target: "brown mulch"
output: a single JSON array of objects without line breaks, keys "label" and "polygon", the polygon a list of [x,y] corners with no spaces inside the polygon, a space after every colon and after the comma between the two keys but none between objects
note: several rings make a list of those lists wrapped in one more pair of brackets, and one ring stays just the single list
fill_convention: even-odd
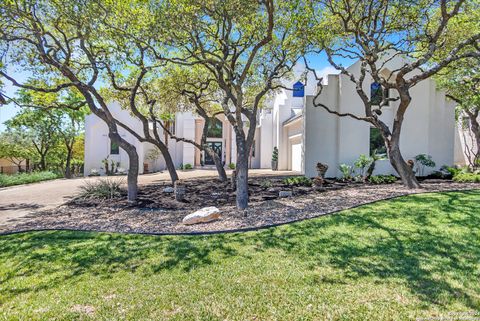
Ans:
[{"label": "brown mulch", "polygon": [[[285,187],[280,178],[269,180],[273,186],[265,186],[261,179],[256,179],[250,185],[250,199],[249,208],[244,211],[236,210],[235,205],[234,191],[227,185],[211,179],[199,179],[186,182],[188,194],[185,202],[176,202],[172,194],[163,192],[166,184],[157,184],[142,187],[139,194],[139,203],[135,206],[128,206],[123,199],[98,202],[75,200],[55,209],[35,212],[0,227],[0,233],[7,233],[31,230],[48,229],[69,229],[116,232],[155,233],[196,233],[258,228],[311,218],[381,200],[404,195],[429,192],[478,189],[480,184],[457,183],[444,180],[429,180],[422,183],[423,188],[416,190],[405,189],[400,183],[384,185],[352,184],[331,183],[326,185],[324,191],[317,191],[307,187]],[[222,218],[214,222],[187,226],[180,223],[184,216],[204,206],[216,206],[221,210]],[[278,198],[278,190],[292,190],[293,198]]]}]

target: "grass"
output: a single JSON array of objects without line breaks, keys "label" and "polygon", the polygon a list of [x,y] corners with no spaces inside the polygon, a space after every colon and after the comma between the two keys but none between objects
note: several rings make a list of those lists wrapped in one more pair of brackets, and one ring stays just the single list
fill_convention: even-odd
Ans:
[{"label": "grass", "polygon": [[473,191],[414,195],[372,204],[325,217],[255,232],[201,236],[175,236],[170,237],[58,231],[26,233],[0,237],[0,319],[47,320],[53,319],[138,320],[323,320],[405,320],[420,317],[444,317],[474,315],[480,308],[480,191]]},{"label": "grass", "polygon": [[0,187],[4,187],[17,185],[37,182],[59,178],[59,175],[52,172],[46,171],[41,172],[23,173],[19,173],[11,175],[0,174]]}]

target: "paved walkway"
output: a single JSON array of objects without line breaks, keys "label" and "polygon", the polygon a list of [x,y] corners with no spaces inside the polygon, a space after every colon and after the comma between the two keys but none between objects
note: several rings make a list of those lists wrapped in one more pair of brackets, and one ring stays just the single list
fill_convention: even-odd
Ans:
[{"label": "paved walkway", "polygon": [[[61,179],[31,184],[10,187],[4,188],[0,188],[0,227],[9,221],[17,219],[35,211],[49,209],[59,206],[77,193],[80,187],[88,180],[96,180],[100,178],[97,177],[93,178]],[[184,179],[204,177],[213,177],[217,175],[216,170],[193,170],[189,171],[178,171],[180,179]],[[164,172],[139,176],[139,184],[141,185],[169,180],[168,172]],[[295,172],[285,171],[257,170],[250,170],[250,177],[272,175],[290,175]],[[226,173],[230,174],[231,170]]]}]

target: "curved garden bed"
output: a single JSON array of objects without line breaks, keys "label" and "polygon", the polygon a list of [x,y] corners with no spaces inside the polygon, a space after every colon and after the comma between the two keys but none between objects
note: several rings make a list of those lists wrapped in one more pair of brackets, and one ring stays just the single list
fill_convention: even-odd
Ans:
[{"label": "curved garden bed", "polygon": [[[321,192],[304,187],[292,188],[293,197],[282,198],[265,197],[260,194],[254,194],[248,210],[240,211],[216,190],[209,190],[194,199],[170,208],[149,206],[153,202],[141,203],[133,207],[124,206],[121,201],[114,200],[89,204],[74,201],[52,210],[36,212],[0,227],[0,233],[5,234],[23,231],[57,229],[135,233],[170,234],[194,234],[245,231],[279,225],[321,216],[381,200],[418,193],[478,189],[480,185],[469,183],[457,183],[449,181],[433,180],[423,182],[423,188],[418,190],[408,190],[399,183],[383,185],[347,184],[334,184]],[[181,224],[182,218],[199,207],[217,205],[222,215],[220,219],[213,222],[188,226]],[[162,184],[147,186],[142,192],[143,200],[150,190],[162,193]],[[176,204],[172,195],[158,195],[158,199],[169,200],[169,204]],[[273,196],[275,187],[261,187]],[[201,198],[206,201],[194,201]]]}]

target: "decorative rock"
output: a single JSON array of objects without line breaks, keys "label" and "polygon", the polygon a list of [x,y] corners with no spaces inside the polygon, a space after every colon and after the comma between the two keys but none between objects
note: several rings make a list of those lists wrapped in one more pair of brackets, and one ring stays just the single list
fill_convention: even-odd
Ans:
[{"label": "decorative rock", "polygon": [[280,191],[279,193],[279,197],[282,198],[288,197],[292,197],[293,195],[292,191]]},{"label": "decorative rock", "polygon": [[316,167],[318,174],[319,177],[324,178],[326,173],[328,169],[328,165],[320,162],[318,162],[316,166]]},{"label": "decorative rock", "polygon": [[172,187],[167,187],[163,189],[163,192],[166,193],[172,193],[174,192],[174,188]]},{"label": "decorative rock", "polygon": [[209,222],[220,218],[220,210],[216,207],[205,207],[190,214],[183,218],[182,223],[186,225],[196,224]]}]

